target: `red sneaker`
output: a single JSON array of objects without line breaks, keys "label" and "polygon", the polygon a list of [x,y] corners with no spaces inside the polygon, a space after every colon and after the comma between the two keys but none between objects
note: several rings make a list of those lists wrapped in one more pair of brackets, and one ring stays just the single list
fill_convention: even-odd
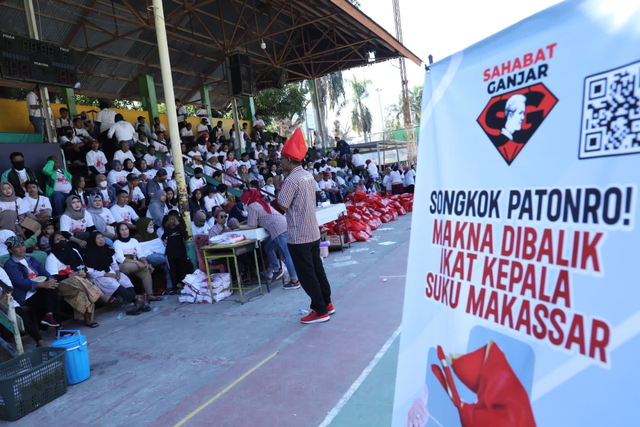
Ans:
[{"label": "red sneaker", "polygon": [[333,304],[332,302],[328,304],[327,307],[328,314],[330,314],[331,315],[335,313],[335,309]]},{"label": "red sneaker", "polygon": [[311,313],[301,319],[301,323],[308,324],[324,322],[328,321],[330,318],[329,314],[320,315],[314,311],[311,311]]},{"label": "red sneaker", "polygon": [[53,327],[58,327],[61,325],[54,319],[53,315],[49,314],[45,316],[41,321],[42,324]]}]

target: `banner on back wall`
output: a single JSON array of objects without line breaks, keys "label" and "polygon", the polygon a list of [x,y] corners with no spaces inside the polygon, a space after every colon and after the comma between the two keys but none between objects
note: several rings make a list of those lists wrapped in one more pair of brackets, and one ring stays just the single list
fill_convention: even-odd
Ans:
[{"label": "banner on back wall", "polygon": [[420,152],[393,416],[393,426],[624,426],[637,425],[640,394],[634,384],[640,381],[640,234],[637,227],[640,148],[640,8],[636,2],[572,1],[554,6],[436,64],[425,78]]}]

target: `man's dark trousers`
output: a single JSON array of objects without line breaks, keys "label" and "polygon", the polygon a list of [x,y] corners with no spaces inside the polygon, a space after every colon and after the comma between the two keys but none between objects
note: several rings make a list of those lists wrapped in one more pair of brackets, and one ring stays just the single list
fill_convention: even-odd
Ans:
[{"label": "man's dark trousers", "polygon": [[311,299],[311,309],[320,315],[327,314],[327,306],[331,301],[331,288],[325,273],[322,260],[320,256],[319,240],[304,244],[289,244],[287,245],[297,273],[300,284]]}]

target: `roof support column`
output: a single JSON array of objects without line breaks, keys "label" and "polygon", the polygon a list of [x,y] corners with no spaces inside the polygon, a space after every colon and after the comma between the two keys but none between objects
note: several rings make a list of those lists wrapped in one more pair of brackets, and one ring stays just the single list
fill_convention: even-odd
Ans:
[{"label": "roof support column", "polygon": [[148,116],[148,124],[153,132],[154,117],[159,117],[158,112],[158,107],[153,76],[149,75],[141,75],[138,79],[138,83],[140,91],[143,110],[147,112]]},{"label": "roof support column", "polygon": [[153,0],[153,9],[161,71],[164,94],[167,111],[169,129],[171,144],[171,150],[175,172],[175,176],[178,189],[180,211],[185,222],[188,235],[192,236],[189,204],[181,148],[180,144],[181,142],[178,125],[174,91],[168,45],[162,0]]},{"label": "roof support column", "polygon": [[[54,116],[51,108],[48,89],[45,85],[39,88],[39,96],[41,104],[44,129],[44,133],[43,137],[46,137],[46,140],[51,143],[57,142]],[[40,40],[36,23],[36,19],[33,4],[33,0],[24,0],[23,2],[25,11],[29,37],[36,40]]]},{"label": "roof support column", "polygon": [[[255,119],[255,105],[253,96],[248,98],[243,98],[243,115],[246,121],[247,119],[249,123],[250,136],[255,130],[253,127],[253,123]],[[251,151],[251,143],[250,141],[245,148],[246,153],[247,152]]]},{"label": "roof support column", "polygon": [[77,114],[77,110],[76,106],[74,90],[73,88],[61,88],[61,94],[63,101],[67,106],[69,117],[73,120]]},{"label": "roof support column", "polygon": [[207,85],[200,87],[201,103],[204,105],[206,105],[206,109],[209,121],[209,124],[212,125],[212,119],[211,106],[210,97]]}]

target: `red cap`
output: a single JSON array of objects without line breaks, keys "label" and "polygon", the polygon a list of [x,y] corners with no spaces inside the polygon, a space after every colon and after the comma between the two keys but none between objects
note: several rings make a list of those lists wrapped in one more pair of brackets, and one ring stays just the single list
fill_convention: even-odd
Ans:
[{"label": "red cap", "polygon": [[294,133],[291,138],[287,140],[282,150],[281,155],[293,160],[299,162],[303,160],[307,152],[307,148],[302,132],[299,127]]},{"label": "red cap", "polygon": [[331,175],[332,174],[328,171],[324,171],[323,174],[323,176],[327,176],[330,177]]}]

